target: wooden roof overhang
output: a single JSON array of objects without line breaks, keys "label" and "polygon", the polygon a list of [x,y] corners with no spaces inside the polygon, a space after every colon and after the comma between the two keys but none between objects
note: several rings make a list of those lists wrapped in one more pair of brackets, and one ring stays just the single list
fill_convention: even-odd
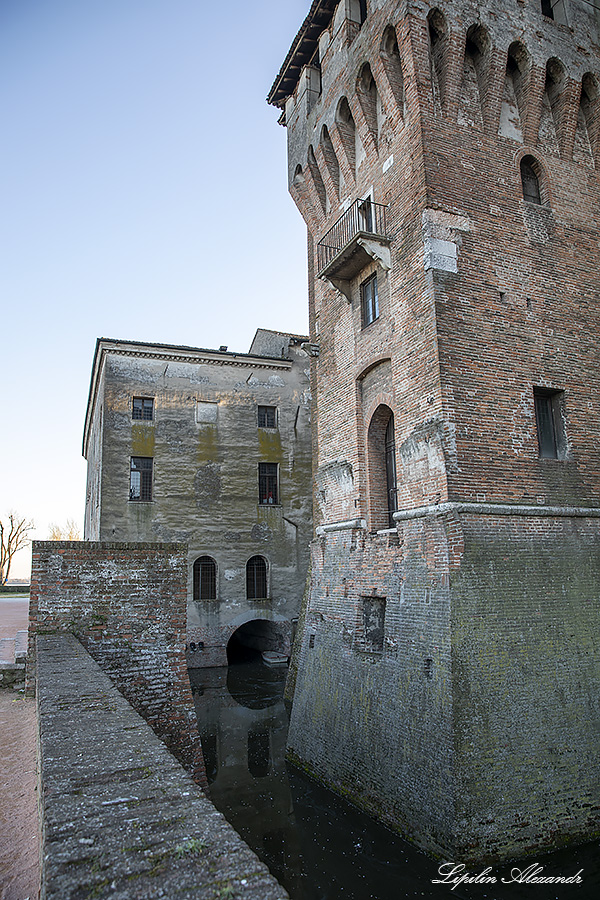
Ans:
[{"label": "wooden roof overhang", "polygon": [[278,75],[273,84],[267,97],[268,103],[282,109],[287,99],[294,91],[299,80],[302,69],[311,59],[318,45],[319,38],[322,33],[329,25],[332,19],[339,0],[313,0],[310,10],[294,40]]}]

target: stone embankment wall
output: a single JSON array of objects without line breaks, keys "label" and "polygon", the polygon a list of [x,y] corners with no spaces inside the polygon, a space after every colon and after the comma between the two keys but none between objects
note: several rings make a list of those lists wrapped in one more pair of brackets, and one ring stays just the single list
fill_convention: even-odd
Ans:
[{"label": "stone embankment wall", "polygon": [[42,900],[71,900],[86,897],[126,900],[167,897],[173,900],[233,898],[240,900],[286,900],[288,895],[205,796],[74,636],[58,628],[54,634],[37,634],[38,705],[40,740],[41,797],[43,820],[43,851]]},{"label": "stone embankment wall", "polygon": [[36,677],[36,641],[41,635],[67,632],[76,636],[124,696],[201,786],[206,787],[206,778],[185,656],[186,630],[187,546],[179,544],[69,542],[33,542],[28,663],[28,692],[34,693]]},{"label": "stone embankment wall", "polygon": [[562,516],[520,506],[514,514],[490,505],[484,513],[450,503],[435,513],[398,520],[398,531],[372,535],[356,528],[322,533],[313,543],[311,598],[303,628],[288,743],[291,758],[311,774],[435,855],[464,862],[516,858],[599,837],[600,812],[597,763],[600,683],[597,637],[600,626],[600,547],[596,511]]}]

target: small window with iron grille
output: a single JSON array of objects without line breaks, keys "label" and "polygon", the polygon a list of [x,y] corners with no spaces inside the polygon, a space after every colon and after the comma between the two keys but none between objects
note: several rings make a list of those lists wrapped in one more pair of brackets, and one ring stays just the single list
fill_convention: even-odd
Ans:
[{"label": "small window with iron grille", "polygon": [[362,328],[366,327],[379,317],[378,291],[377,282],[377,274],[375,273],[360,285],[362,320]]},{"label": "small window with iron grille", "polygon": [[133,397],[132,414],[133,420],[153,421],[153,416],[154,402],[153,398]]},{"label": "small window with iron grille", "polygon": [[129,499],[132,501],[140,501],[144,502],[152,500],[152,488],[153,458],[131,457],[130,464],[130,492]]},{"label": "small window with iron grille", "polygon": [[273,406],[258,406],[258,426],[264,428],[276,428],[276,424],[277,416],[276,417],[277,408]]},{"label": "small window with iron grille", "polygon": [[534,400],[539,453],[540,458],[553,459],[564,459],[566,450],[566,439],[563,418],[561,412],[561,404],[564,396],[564,392],[542,388],[534,388]]},{"label": "small window with iron grille", "polygon": [[246,569],[246,583],[247,599],[267,599],[267,565],[265,559],[260,556],[254,556],[247,562]]},{"label": "small window with iron grille", "polygon": [[202,556],[195,560],[193,568],[193,599],[196,601],[216,599],[216,563],[210,556]]},{"label": "small window with iron grille", "polygon": [[274,505],[279,503],[278,490],[278,464],[274,463],[259,463],[259,505]]}]

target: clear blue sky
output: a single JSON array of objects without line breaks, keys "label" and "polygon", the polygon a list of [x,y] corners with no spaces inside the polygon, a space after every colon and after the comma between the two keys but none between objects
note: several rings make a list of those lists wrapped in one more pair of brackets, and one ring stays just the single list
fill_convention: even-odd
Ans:
[{"label": "clear blue sky", "polygon": [[[100,336],[246,351],[257,326],[302,333],[307,329],[305,229],[286,189],[285,129],[277,124],[278,112],[264,100],[309,6],[309,0],[263,0],[214,3],[201,0],[0,0],[0,108],[2,112],[0,234],[1,351],[0,356],[0,518],[12,509],[35,520],[35,537],[46,539],[50,523],[73,518],[82,525],[85,494],[85,462],[81,456],[81,440],[95,339]],[[19,554],[12,576],[23,577],[29,573],[30,551]]]}]

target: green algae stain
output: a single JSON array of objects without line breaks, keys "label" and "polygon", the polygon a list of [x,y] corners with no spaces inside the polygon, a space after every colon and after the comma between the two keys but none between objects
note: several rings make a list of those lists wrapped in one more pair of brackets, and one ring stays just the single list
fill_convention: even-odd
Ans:
[{"label": "green algae stain", "polygon": [[198,441],[196,453],[197,460],[199,464],[215,461],[219,461],[221,456],[220,447],[218,440],[217,428],[215,425],[203,424],[200,428],[198,434]]},{"label": "green algae stain", "polygon": [[278,462],[283,462],[283,454],[280,434],[278,430],[272,430],[258,429],[259,457],[265,461]]},{"label": "green algae stain", "polygon": [[155,453],[155,431],[153,427],[142,424],[132,424],[131,442],[132,450],[132,455],[143,457],[152,457]]}]

